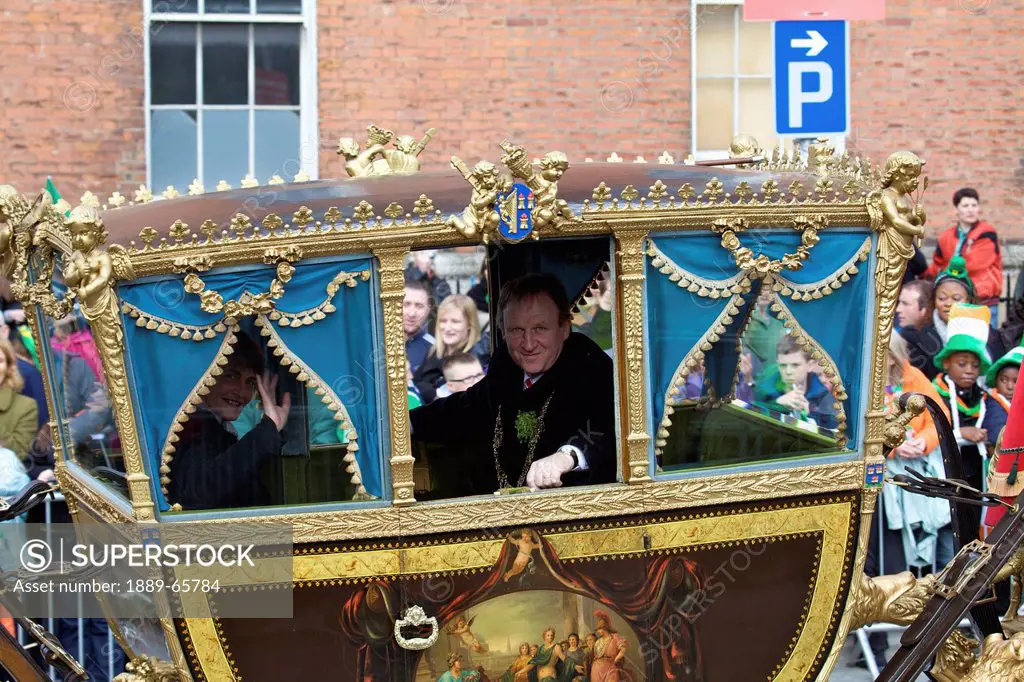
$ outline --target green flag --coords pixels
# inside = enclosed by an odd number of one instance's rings
[[[51,197],[52,200],[55,205],[62,199],[54,184],[51,177],[48,176],[46,182],[45,188]],[[66,217],[70,215],[70,209],[64,212]]]

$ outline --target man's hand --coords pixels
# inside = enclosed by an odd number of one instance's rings
[[[39,481],[47,483],[52,483],[56,482],[55,474],[53,469],[46,469],[38,474],[37,479]]]
[[[87,405],[87,407],[91,412],[98,413],[102,413],[111,407],[110,401],[105,388],[101,385],[93,392]]]
[[[804,394],[797,390],[793,390],[779,397],[776,401],[779,404],[799,412],[808,412],[809,404]]]
[[[562,486],[561,476],[574,468],[575,462],[572,456],[564,452],[557,452],[549,456],[533,462],[527,476],[526,482],[529,487],[535,490]]]
[[[912,438],[907,440],[893,451],[895,455],[905,458],[920,458],[926,454],[925,450],[926,444],[924,438]]]
[[[984,442],[987,438],[987,430],[982,428],[967,426],[969,427],[962,427],[960,431],[963,438],[973,443],[979,443]]]
[[[264,414],[272,420],[279,431],[283,430],[289,415],[291,404],[291,396],[289,392],[285,394],[280,404],[276,402],[275,396],[278,379],[276,375],[271,378],[268,371],[263,377],[257,377],[257,384],[262,403]]]

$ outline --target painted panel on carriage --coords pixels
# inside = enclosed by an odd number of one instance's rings
[[[652,411],[657,429],[654,450],[664,471],[744,463],[838,451],[857,437],[868,289],[872,279],[866,267],[871,241],[868,232],[825,233],[818,247],[815,234],[804,231],[735,231],[717,237],[699,234],[653,237],[647,247],[648,336],[651,349]],[[799,269],[787,269],[786,263],[799,263]]]
[[[293,678],[315,677],[325,669],[345,672],[338,679],[366,682],[419,682],[445,679],[451,654],[462,656],[454,678],[484,668],[480,679],[518,681],[511,669],[538,655],[538,664],[521,679],[529,680],[546,656],[541,646],[574,649],[568,635],[578,633],[586,655],[588,634],[596,634],[589,656],[582,656],[588,680],[599,669],[618,672],[621,680],[713,680],[788,679],[814,670],[842,608],[839,598],[852,558],[854,499],[809,500],[780,510],[754,509],[698,518],[669,515],[640,526],[589,524],[566,528],[511,531],[505,536],[470,534],[407,545],[321,547],[296,561],[293,621],[225,619],[217,623],[221,642],[230,647],[231,664],[244,679],[259,679],[282,670]],[[416,605],[437,622],[437,641],[425,650],[405,650],[395,640],[395,625]],[[428,638],[433,627],[398,627],[403,639]],[[563,665],[555,664],[555,678],[573,680]],[[539,646],[536,654],[519,654],[522,642]],[[617,636],[599,634],[604,616]],[[735,642],[746,642],[743,656],[735,656]],[[547,628],[555,629],[550,646],[544,643]],[[210,657],[208,640],[196,655]],[[653,550],[644,552],[646,534]],[[245,597],[221,594],[218,599]]]
[[[156,492],[162,511],[180,503],[182,510],[302,504],[382,497],[380,420],[377,313],[373,303],[372,264],[366,257],[198,274],[198,281],[190,275],[122,286],[120,291],[129,357],[150,467],[161,472]],[[235,465],[218,472],[206,471],[178,458],[195,457],[193,443],[216,442],[223,453],[236,442],[262,462],[255,472]],[[287,392],[292,404],[285,427],[277,438],[275,424],[264,419],[254,369],[261,365],[273,375],[272,400],[281,405]],[[222,453],[196,451],[204,463]],[[253,481],[241,489],[235,485],[236,477]],[[260,294],[280,293],[261,303]],[[228,481],[211,488],[209,480]],[[236,380],[246,385],[229,388]]]

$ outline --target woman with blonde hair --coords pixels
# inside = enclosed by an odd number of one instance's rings
[[[414,382],[425,404],[431,402],[436,398],[449,394],[444,388],[443,362],[446,358],[461,353],[470,353],[476,356],[485,368],[489,359],[489,348],[485,348],[481,340],[481,331],[475,302],[466,295],[454,294],[444,299],[438,308],[434,335],[435,341],[421,366],[417,369]]]
[[[18,369],[17,358],[12,345],[7,339],[0,338],[0,445],[14,452],[20,460],[25,460],[38,430],[38,410],[34,400],[21,394],[25,382]]]

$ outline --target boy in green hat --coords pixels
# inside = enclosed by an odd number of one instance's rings
[[[994,446],[1007,420],[1021,364],[1024,359],[1024,340],[1021,345],[1015,347],[996,361],[985,375],[987,389],[986,402],[986,415],[982,427],[987,433],[987,443]]]
[[[949,402],[949,412],[962,459],[963,478],[972,487],[982,490],[983,469],[982,462],[989,433],[982,427],[986,417],[986,394],[978,380],[990,367],[992,363],[985,345],[990,327],[990,311],[987,307],[957,302],[950,309],[947,341],[935,358],[935,365],[943,370],[932,382],[940,395]],[[980,525],[980,510],[977,520]]]

